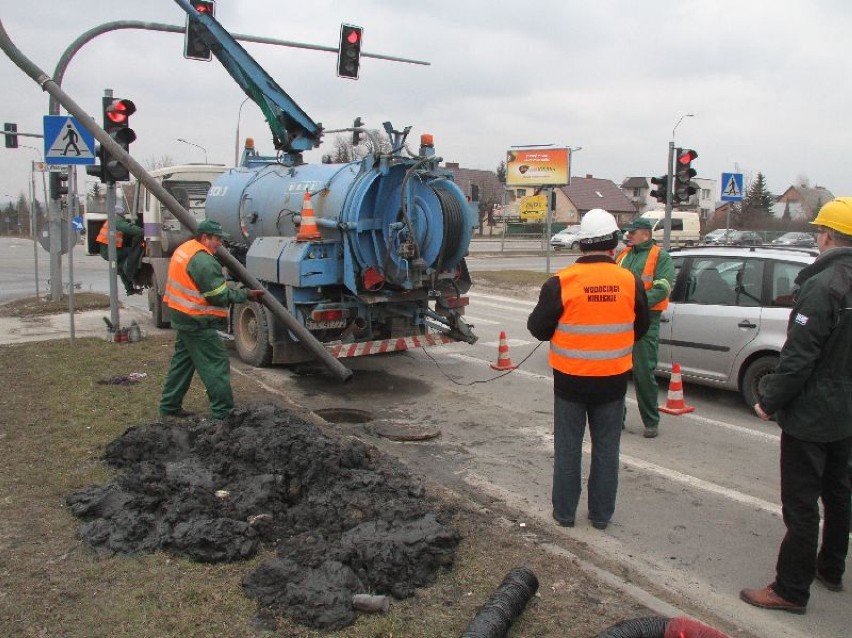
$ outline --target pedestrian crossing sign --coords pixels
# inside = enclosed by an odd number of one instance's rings
[[[721,201],[738,202],[743,200],[743,173],[722,173],[721,184],[722,184]]]
[[[54,164],[67,165],[72,164],[81,165],[92,164],[96,163],[94,136],[86,129],[80,123],[76,118],[69,116],[49,116],[44,116],[44,159],[47,164]]]

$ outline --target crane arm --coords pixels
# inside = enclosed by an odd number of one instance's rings
[[[202,38],[216,57],[249,98],[259,106],[271,129],[275,148],[280,151],[298,156],[303,152],[319,146],[322,135],[322,126],[311,119],[296,103],[229,33],[223,26],[210,15],[197,12],[189,0],[174,0],[187,14],[189,19],[196,22]]]

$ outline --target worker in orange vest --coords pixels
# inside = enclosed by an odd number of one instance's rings
[[[115,235],[117,271],[128,295],[140,294],[142,290],[134,286],[133,281],[134,272],[129,272],[128,266],[132,253],[140,248],[143,235],[143,228],[126,220],[126,210],[118,203],[115,212],[116,231]],[[108,260],[108,223],[105,222],[101,227],[96,239],[96,243],[100,244],[100,254],[104,260]]]
[[[640,278],[646,292],[650,309],[650,322],[648,332],[634,344],[632,376],[639,410],[644,427],[644,438],[658,437],[660,417],[659,410],[658,384],[654,373],[658,359],[661,313],[667,308],[675,273],[673,262],[669,254],[658,246],[652,238],[653,225],[649,219],[638,217],[625,227],[627,247],[616,257],[616,262]]]
[[[191,414],[183,409],[182,403],[196,369],[206,388],[213,419],[225,419],[235,406],[230,381],[230,365],[227,351],[219,335],[219,330],[225,327],[229,305],[259,300],[264,294],[264,290],[243,290],[229,287],[222,273],[222,267],[214,255],[227,235],[217,221],[204,220],[198,224],[196,237],[180,245],[171,258],[163,300],[170,308],[171,325],[176,331],[175,350],[165,382],[159,409],[161,417],[185,417]]]
[[[610,213],[602,209],[592,209],[583,216],[578,239],[582,256],[574,263],[547,280],[541,289],[538,302],[528,319],[527,328],[540,341],[550,341],[549,361],[554,375],[554,463],[552,493],[553,517],[561,526],[573,527],[581,489],[582,442],[588,418],[592,450],[588,490],[588,517],[596,529],[606,529],[614,513],[618,480],[620,439],[624,417],[624,404],[634,342],[646,333],[648,326],[648,306],[644,289],[638,278],[616,265],[613,259],[619,236],[617,223]]]

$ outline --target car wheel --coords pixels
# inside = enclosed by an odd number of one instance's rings
[[[571,243],[570,248],[572,250],[577,250],[579,246],[578,241],[577,243],[576,241]]]
[[[775,355],[770,355],[766,356],[762,356],[752,361],[748,366],[742,378],[741,393],[747,405],[752,406],[758,401],[758,385],[761,379],[768,374],[773,373],[778,364],[779,357]]]

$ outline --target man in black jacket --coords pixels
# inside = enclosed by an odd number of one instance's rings
[[[805,613],[811,583],[815,578],[831,592],[841,591],[850,532],[850,480],[848,468],[852,438],[852,198],[838,198],[823,206],[813,223],[819,227],[818,246],[821,254],[815,262],[801,271],[795,282],[799,287],[788,325],[787,336],[776,371],[761,381],[759,402],[754,406],[755,412],[766,421],[774,414],[782,431],[780,463],[782,512],[787,531],[778,554],[775,581],[763,589],[742,589],[740,599],[755,606],[801,614]],[[819,499],[823,501],[824,519],[822,542],[819,547]]]

